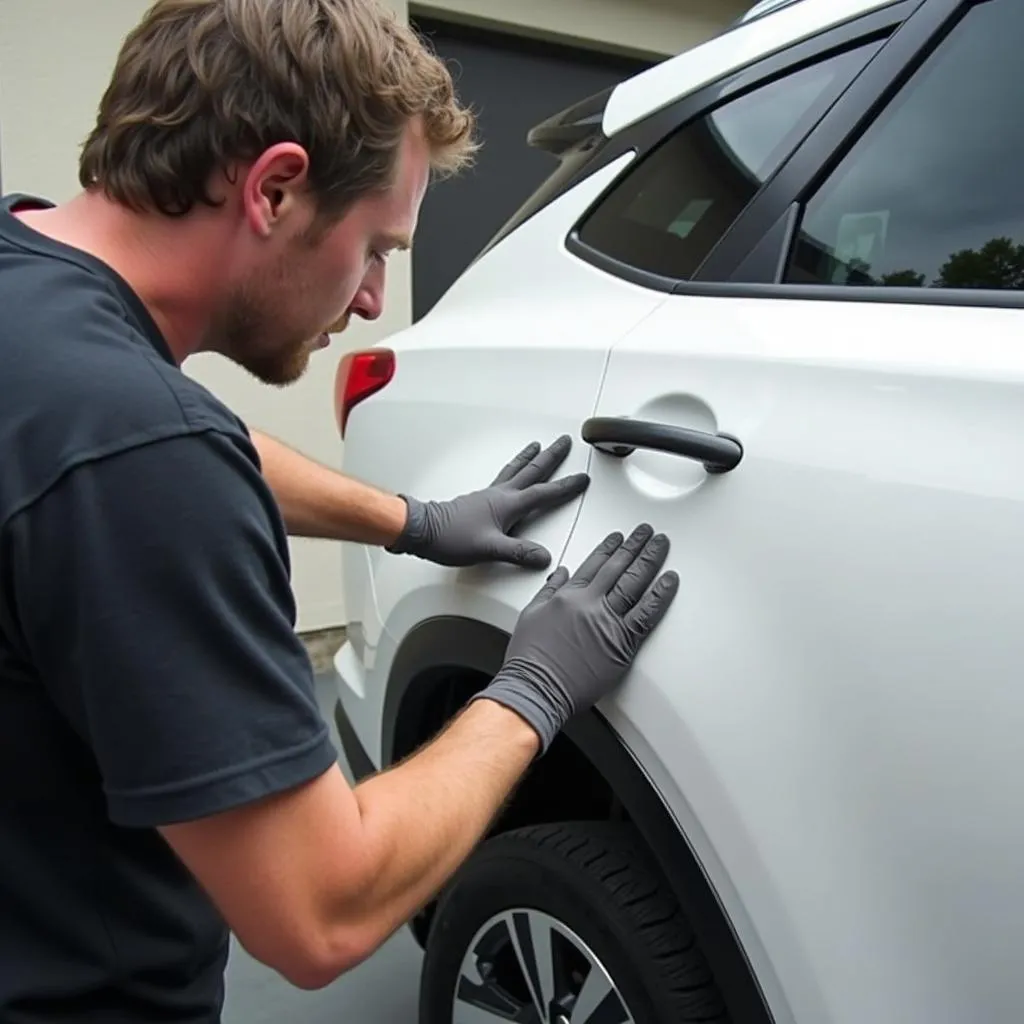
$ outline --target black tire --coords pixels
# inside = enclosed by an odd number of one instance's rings
[[[632,826],[617,823],[573,822],[523,828],[486,841],[458,872],[440,899],[427,944],[420,990],[420,1024],[453,1024],[454,998],[464,959],[472,947],[487,950],[483,958],[490,983],[473,998],[508,997],[506,1018],[496,1013],[493,1020],[524,1020],[550,1024],[563,1019],[578,1024],[570,1012],[540,1016],[535,1011],[515,1016],[515,1003],[535,1005],[505,925],[499,922],[480,939],[477,932],[495,916],[514,909],[537,910],[565,926],[584,944],[606,971],[632,1018],[603,1005],[601,1014],[587,1014],[587,1021],[615,1024],[630,1019],[636,1024],[727,1024],[729,1017],[709,967],[678,904]],[[590,965],[571,952],[555,963],[576,962],[577,973],[555,969],[555,975],[574,977],[575,997]],[[562,952],[561,937],[552,942]]]

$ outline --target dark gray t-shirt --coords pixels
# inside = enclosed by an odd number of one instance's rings
[[[214,1023],[220,1019],[228,935],[222,918],[155,829],[159,825],[201,818],[278,792],[322,774],[337,758],[315,700],[311,666],[297,635],[285,530],[245,427],[223,404],[177,368],[155,323],[129,286],[104,263],[41,237],[10,214],[15,204],[44,205],[41,200],[9,196],[0,203],[0,1019],[6,1024]]]

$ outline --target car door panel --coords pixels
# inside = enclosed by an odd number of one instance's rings
[[[921,6],[866,77],[848,91],[752,204],[702,273],[701,296],[678,293],[613,351],[596,415],[636,417],[737,436],[744,450],[732,472],[709,476],[697,462],[645,450],[622,459],[595,453],[592,484],[565,557],[572,564],[608,532],[646,519],[670,534],[683,588],[670,617],[643,651],[625,687],[602,708],[657,783],[702,862],[758,976],[783,1019],[841,1024],[884,1019],[919,1024],[1012,1020],[1019,1016],[1018,950],[1024,943],[1017,851],[1024,841],[1021,743],[1024,584],[1015,557],[1024,547],[1024,209],[1016,169],[1024,158],[1024,129],[1008,112],[1021,88],[1024,7],[1012,0],[959,4],[937,0]],[[779,231],[768,285],[729,283],[729,259],[737,268],[794,201],[793,244]],[[922,62],[905,81],[899,67],[913,51]]]
[[[614,349],[596,414],[642,418],[733,434],[743,443],[743,461],[728,474],[708,475],[696,461],[644,450],[625,458],[594,454],[591,486],[564,559],[573,566],[607,533],[645,520],[669,534],[682,589],[669,618],[644,649],[626,686],[604,707],[612,722],[675,782],[677,813],[725,893],[735,893],[753,945],[763,943],[800,1021],[962,1021],[984,1004],[995,1013],[1011,995],[1005,957],[982,963],[969,985],[949,972],[950,959],[969,958],[981,934],[1006,950],[1024,945],[1024,920],[1000,895],[1015,887],[1017,870],[1002,852],[1024,844],[1024,791],[1006,782],[1019,773],[1024,699],[1014,681],[1024,658],[1024,634],[1013,623],[1024,602],[1024,581],[1010,553],[1024,548],[1024,408],[1024,351],[1014,310],[974,310],[868,304],[675,297]],[[978,341],[967,354],[957,341],[968,330]]]

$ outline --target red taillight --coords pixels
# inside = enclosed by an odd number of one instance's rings
[[[365,350],[347,353],[339,363],[335,385],[335,412],[342,438],[344,438],[347,422],[353,408],[362,401],[385,387],[394,376],[396,359],[393,350],[383,348]]]

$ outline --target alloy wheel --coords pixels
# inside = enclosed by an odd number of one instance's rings
[[[634,1018],[606,968],[583,940],[573,930],[549,915],[533,909],[517,908],[494,915],[477,931],[464,957],[456,984],[452,1024],[626,1024],[635,1024]]]

